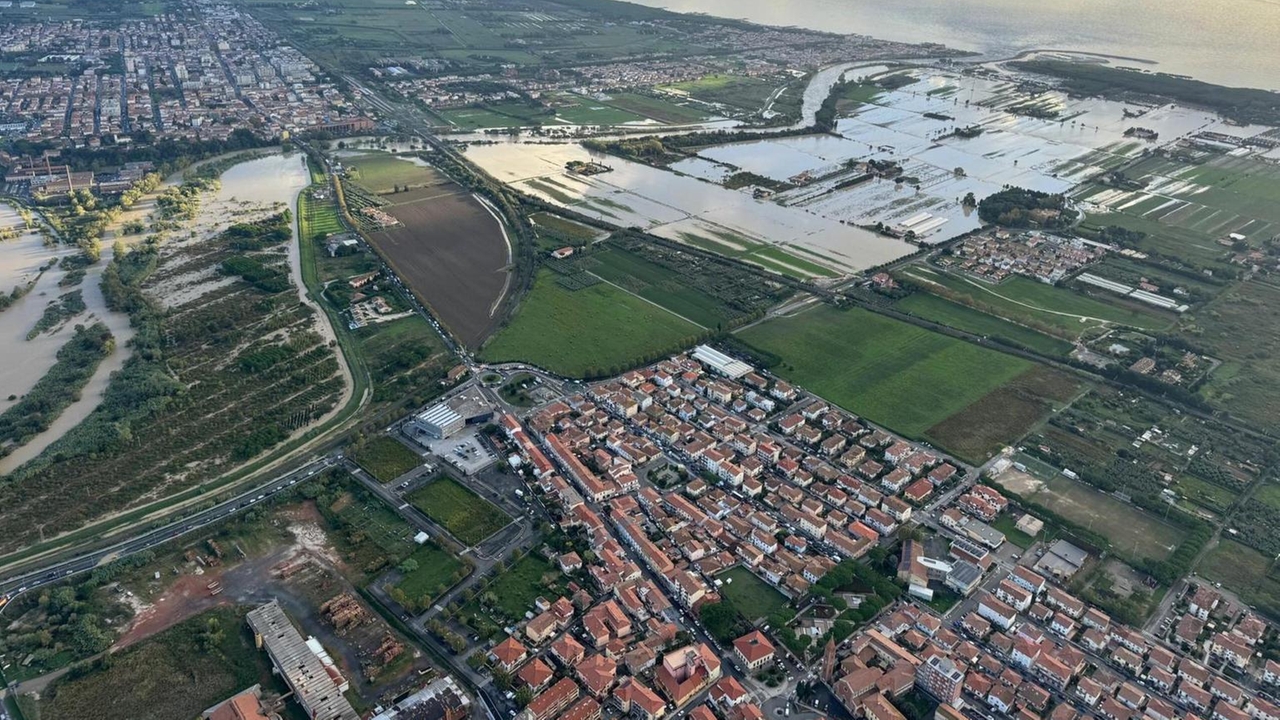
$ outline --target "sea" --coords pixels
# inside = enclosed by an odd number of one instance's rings
[[[1188,76],[1216,84],[1280,91],[1280,0],[631,0],[640,4],[674,11],[748,20],[757,23],[863,35],[909,42],[938,42],[953,48],[981,53],[983,59],[1003,59],[1030,50],[1056,50],[1090,53],[1122,58],[1117,64]]]

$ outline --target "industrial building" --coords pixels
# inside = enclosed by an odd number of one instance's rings
[[[746,363],[731,357],[707,345],[699,345],[692,351],[692,357],[710,368],[714,372],[732,379],[738,379],[752,372],[752,366]]]
[[[312,720],[359,720],[359,715],[342,694],[341,688],[347,682],[332,664],[327,665],[296,629],[275,600],[249,612],[246,618],[255,635],[255,643],[260,649],[264,646],[276,669],[293,692],[296,699]]]
[[[452,677],[446,676],[432,682],[421,690],[399,701],[392,707],[373,716],[370,720],[460,720],[468,716],[470,709],[470,700],[458,686]]]
[[[460,432],[465,426],[486,422],[493,417],[493,409],[476,388],[470,388],[415,415],[410,422],[409,430],[411,434],[435,440],[445,439]]]

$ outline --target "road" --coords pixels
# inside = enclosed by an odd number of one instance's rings
[[[45,566],[39,569],[0,580],[0,591],[14,596],[61,580],[66,577],[93,569],[116,559],[148,549],[174,539],[247,508],[283,489],[304,482],[322,471],[338,464],[342,459],[342,453],[336,452],[326,456],[312,459],[300,468],[272,478],[259,486],[197,513],[152,530],[143,532],[117,544]]]

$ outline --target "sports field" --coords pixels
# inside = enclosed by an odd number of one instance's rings
[[[510,522],[511,518],[495,506],[449,477],[442,477],[406,496],[410,503],[444,528],[462,543],[469,546],[477,544],[492,535]]]
[[[507,326],[499,331],[479,353],[487,362],[526,361],[560,374],[576,377],[601,375],[666,355],[695,342],[699,331],[696,326],[641,298],[604,283],[573,291],[558,284],[554,274],[543,271]]]
[[[721,594],[732,602],[735,609],[749,622],[754,623],[767,617],[786,606],[787,597],[742,566],[736,566],[717,577],[725,583],[720,589]]]
[[[419,456],[394,438],[383,436],[378,436],[352,452],[352,459],[380,482],[387,483],[419,466],[422,462]]]
[[[993,338],[1005,339],[1047,355],[1064,356],[1070,353],[1072,346],[1067,341],[1041,333],[1006,320],[942,298],[927,292],[916,292],[896,302],[894,308],[921,318],[969,332]]]
[[[741,340],[784,359],[773,371],[855,413],[909,436],[922,437],[930,428],[1033,367],[1032,363],[860,309],[840,310],[824,305],[791,317],[772,319],[739,332]]]
[[[997,482],[1023,498],[1043,506],[1069,521],[1106,537],[1118,552],[1158,560],[1167,559],[1182,541],[1184,531],[1116,498],[1081,482],[1072,480],[1047,467],[1037,476],[1010,470],[998,477]]]
[[[428,186],[446,182],[445,178],[437,171],[419,160],[399,157],[383,152],[373,152],[343,159],[350,178],[367,189],[378,194],[392,193],[397,188],[412,188]]]

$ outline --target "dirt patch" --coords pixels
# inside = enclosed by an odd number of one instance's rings
[[[1043,489],[1046,484],[1034,475],[1010,468],[994,478],[998,484],[1012,493],[1024,498],[1029,498]]]
[[[221,596],[212,594],[208,584],[220,580],[221,573],[205,573],[200,575],[186,574],[179,577],[154,602],[147,606],[132,619],[111,649],[119,650],[162,631],[215,606],[229,603]]]
[[[370,234],[370,241],[415,295],[423,301],[464,345],[474,349],[497,327],[498,317],[494,310],[507,284],[508,249],[501,226],[484,206],[473,196],[456,192],[444,185],[397,195],[397,204],[384,208],[403,224]],[[399,197],[420,194],[424,198],[400,203]]]

